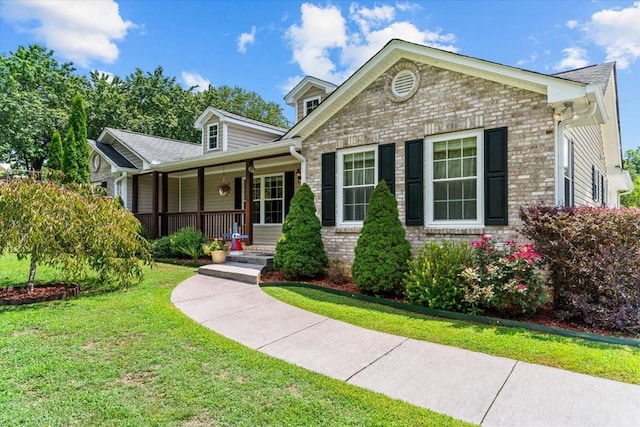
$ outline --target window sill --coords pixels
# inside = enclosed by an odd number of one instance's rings
[[[478,225],[471,225],[467,226],[461,225],[456,226],[425,226],[425,233],[428,235],[479,235],[485,233],[485,227]]]
[[[336,234],[337,233],[346,234],[357,234],[361,233],[362,229],[361,225],[354,226],[350,226],[338,225],[335,229]]]

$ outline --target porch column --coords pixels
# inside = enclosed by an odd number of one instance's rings
[[[247,242],[248,245],[253,245],[253,220],[252,222],[253,209],[253,160],[247,160],[246,163],[245,174],[246,178],[245,183],[245,229],[244,234],[248,235]]]
[[[139,175],[133,175],[132,178],[132,203],[131,210],[134,214],[138,213],[138,203],[139,179]]]
[[[168,223],[167,219],[168,219],[167,215],[168,211],[168,173],[165,172],[161,174],[162,191],[161,214],[161,236],[168,236]]]
[[[159,173],[156,171],[154,171],[152,177],[152,224],[151,237],[155,238],[159,237],[158,230],[159,232],[159,214],[158,210],[159,184]]]
[[[202,219],[204,208],[204,192],[205,178],[204,167],[200,167],[197,171],[197,203],[196,228],[205,233],[204,226]]]

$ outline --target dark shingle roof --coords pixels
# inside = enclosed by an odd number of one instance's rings
[[[600,88],[603,94],[606,90],[610,78],[616,63],[611,62],[603,64],[594,65],[574,70],[571,70],[555,74],[553,76],[588,84],[597,84]]]
[[[198,144],[166,138],[129,131],[110,128],[105,128],[106,130],[149,163],[156,162],[162,163],[176,161],[200,155],[202,155],[202,146]]]
[[[136,167],[110,145],[99,142],[95,142],[96,147],[102,154],[110,159],[117,166],[122,168],[126,168],[135,169]]]

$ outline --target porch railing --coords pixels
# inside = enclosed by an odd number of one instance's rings
[[[245,228],[245,214],[244,210],[229,210],[227,211],[205,211],[201,212],[200,230],[210,239],[219,237],[223,234],[232,232],[234,223],[238,224],[239,233],[243,233]],[[185,227],[198,227],[198,212],[181,212],[179,213],[159,213],[158,218],[157,234],[155,231],[153,213],[139,213],[135,214],[145,230],[147,237],[152,238],[160,237],[164,220],[166,223],[167,236]]]

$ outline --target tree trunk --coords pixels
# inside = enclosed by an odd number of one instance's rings
[[[37,263],[36,265],[36,260],[32,257],[30,266],[29,279],[27,287],[28,288],[28,292],[31,293],[33,292],[34,284],[36,269]]]

